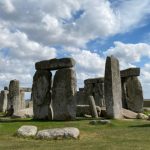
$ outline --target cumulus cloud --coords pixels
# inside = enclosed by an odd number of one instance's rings
[[[145,43],[131,44],[129,43],[125,44],[127,43],[123,43],[121,42],[118,41],[114,42],[114,47],[109,48],[105,53],[105,55],[114,55],[119,58],[122,63],[125,63],[127,66],[127,64],[131,64],[136,62],[140,62],[142,57],[149,57],[150,59],[150,45]]]

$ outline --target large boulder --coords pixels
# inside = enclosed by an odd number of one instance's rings
[[[26,137],[35,136],[37,132],[37,127],[35,126],[28,125],[24,125],[20,127],[17,131],[17,135],[20,136]]]
[[[5,112],[7,110],[8,96],[9,91],[7,90],[2,90],[0,94],[0,112]]]
[[[119,65],[119,62],[115,57],[111,56],[112,57],[107,57],[106,61],[105,70],[104,88],[105,98],[106,107],[107,115],[109,118],[119,119],[122,118],[122,109],[121,111],[122,105],[122,96],[121,81]]]
[[[74,66],[75,65],[75,61],[73,58],[69,58],[55,59],[57,58],[54,59],[46,60],[38,62],[35,64],[35,68],[38,70],[55,70],[65,68],[69,68]]]
[[[76,79],[76,75],[74,70],[70,68],[66,69],[61,69],[57,71],[54,77],[54,80],[52,92],[52,103],[53,115],[53,120],[74,120],[76,116],[76,97],[75,99],[76,91],[76,85],[77,87]]]
[[[128,77],[139,76],[140,74],[140,68],[127,68],[129,69],[122,70],[120,71],[121,77]]]
[[[34,115],[34,119],[48,120],[52,120],[52,113],[50,108],[51,100],[51,77],[52,75],[50,71],[46,70],[37,70],[33,78],[32,92],[33,108]]]
[[[71,127],[67,127],[69,128],[59,128],[49,129],[38,131],[37,136],[37,138],[42,139],[51,139],[49,140],[58,139],[64,139],[68,138],[77,139],[79,137],[80,133],[79,129]]]
[[[129,119],[136,119],[137,117],[137,113],[134,112],[126,109],[122,108],[122,114],[124,118]]]
[[[143,93],[141,84],[138,78],[136,77],[129,77],[126,82],[127,98],[127,106],[129,110],[139,113],[142,112],[143,108]]]

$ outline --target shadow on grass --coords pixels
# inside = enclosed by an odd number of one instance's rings
[[[6,123],[21,122],[74,122],[79,121],[90,120],[88,121],[95,119],[93,120],[97,120],[99,119],[89,118],[79,117],[74,120],[68,120],[64,121],[58,120],[60,121],[54,120],[38,120],[30,118],[26,118],[24,119],[20,118],[16,118],[4,117],[0,117],[0,123]]]
[[[140,125],[133,125],[128,127],[135,128],[133,127],[137,128],[140,127],[138,128],[145,127],[149,127],[150,129],[150,124],[144,124]]]

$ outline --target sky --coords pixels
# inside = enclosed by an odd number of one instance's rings
[[[19,80],[22,87],[32,87],[32,82],[35,71],[35,62],[54,58],[71,57],[76,60],[76,70],[78,82],[78,87],[82,87],[84,79],[104,76],[105,62],[107,56],[113,55],[119,59],[120,65],[120,69],[125,69],[131,67],[141,67],[141,74],[139,78],[142,84],[144,94],[144,98],[150,98],[150,0],[72,0],[43,0],[39,1],[35,0],[0,0],[0,89],[9,85],[10,80],[16,79]]]

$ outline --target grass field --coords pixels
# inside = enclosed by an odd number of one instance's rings
[[[6,120],[0,121],[0,150],[149,150],[150,148],[150,121],[134,120],[121,120],[123,121],[112,120],[112,124],[108,125],[91,125],[89,124],[89,120],[81,120],[65,122],[49,122],[33,121],[29,119],[25,120]],[[80,133],[80,138],[77,140],[54,140],[50,141],[46,140],[39,140],[31,138],[20,138],[16,136],[15,135],[16,130],[22,125],[36,125],[40,131],[40,129],[42,129],[58,127],[76,127],[80,129],[81,135]]]

